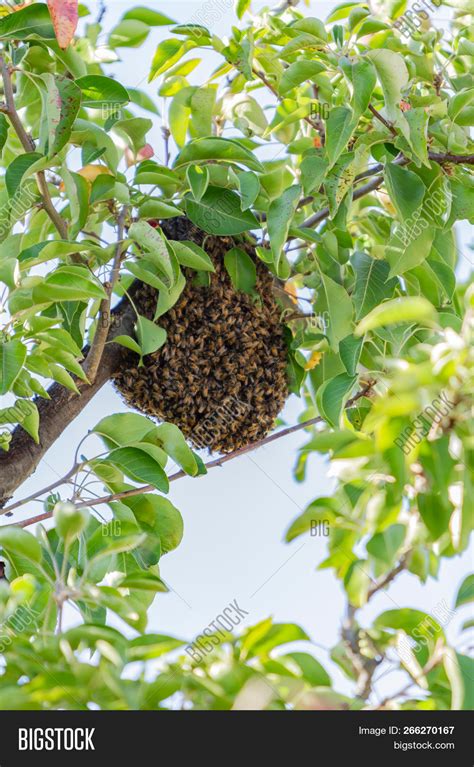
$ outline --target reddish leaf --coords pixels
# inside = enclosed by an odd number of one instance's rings
[[[48,5],[52,19],[55,32],[60,48],[66,49],[73,38],[78,22],[78,0],[48,0]]]

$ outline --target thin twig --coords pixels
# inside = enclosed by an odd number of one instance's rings
[[[391,694],[382,700],[375,708],[375,710],[383,710],[387,704],[406,694],[413,686],[417,685],[416,681],[412,679],[399,690],[398,692]],[[442,658],[441,650],[441,646],[438,644],[426,665],[422,668],[421,675],[425,676],[434,668],[439,664]]]
[[[466,164],[470,165],[474,164],[474,155],[454,155],[450,153],[443,153],[428,151],[428,158],[441,165],[445,163],[460,164]],[[384,171],[385,163],[378,163],[367,170],[362,172],[355,177],[354,183],[364,179],[378,174]],[[411,159],[401,154],[392,161],[392,164],[403,166],[410,163]],[[298,202],[297,209],[300,209],[315,200],[313,195],[309,195],[304,197]],[[319,217],[316,223],[318,223],[329,215],[329,209],[325,208],[314,215]],[[354,192],[353,199],[357,199],[367,193],[366,187],[361,187]]]
[[[106,13],[107,9],[105,0],[99,0],[98,13],[96,21],[96,24],[101,24]]]
[[[411,552],[407,551],[400,559],[398,564],[391,570],[379,581],[373,584],[373,585],[369,590],[367,600],[371,599],[376,593],[383,589],[401,572],[405,569]]]
[[[206,470],[221,466],[225,463],[235,458],[255,450],[260,447],[267,445],[283,437],[324,421],[323,417],[319,416],[286,428],[274,433],[263,439],[213,460],[206,464]],[[97,505],[156,491],[155,485],[147,485],[129,490],[93,499],[93,506]],[[348,400],[345,406],[347,410],[360,399],[368,394],[375,385],[375,381],[371,380],[365,384],[361,390]],[[52,512],[46,512],[40,515],[15,523],[18,527],[25,527],[52,517]],[[4,509],[2,513],[6,513],[45,492],[48,488],[37,493],[32,497],[19,501]],[[168,481],[171,482],[189,476],[181,470],[168,477]],[[90,499],[76,503],[77,508],[91,506]],[[54,487],[61,483],[57,482]],[[70,471],[67,476],[71,475]]]
[[[393,136],[397,136],[397,133],[393,125],[389,122],[374,108],[372,104],[369,104],[369,110],[378,121],[380,122],[390,131]]]
[[[357,200],[380,187],[384,180],[383,176],[377,176],[366,184],[358,188],[353,195],[353,200]],[[300,228],[311,228],[313,227],[329,216],[330,212],[329,208],[326,207],[311,216],[302,223]],[[292,239],[290,236],[288,239]]]
[[[85,374],[90,382],[93,383],[97,374],[110,327],[111,309],[111,300],[114,288],[118,280],[120,271],[120,266],[123,253],[123,243],[125,228],[125,221],[128,210],[128,206],[124,205],[119,215],[118,222],[117,242],[115,250],[114,260],[109,279],[104,285],[107,296],[101,302],[95,335],[89,352],[83,366]]]
[[[169,166],[170,158],[170,151],[169,144],[171,133],[168,127],[163,126],[161,130],[164,142],[164,164],[167,168]]]

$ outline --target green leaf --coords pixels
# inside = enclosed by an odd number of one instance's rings
[[[46,139],[44,143],[46,156],[52,157],[58,153],[69,141],[73,125],[79,111],[81,103],[81,92],[74,82],[66,77],[54,76],[48,72],[41,76],[45,86],[42,93],[44,107],[43,118],[44,122],[42,128]]]
[[[239,247],[233,247],[224,255],[224,265],[231,279],[233,285],[236,290],[240,290],[250,294],[254,291],[257,276],[255,263],[249,255]]]
[[[77,173],[71,172],[63,165],[61,172],[66,189],[66,193],[69,200],[70,207],[71,221],[70,237],[76,236],[85,226],[89,212],[89,204],[90,186],[86,179]]]
[[[329,166],[327,160],[321,156],[309,155],[302,160],[300,168],[301,172],[301,181],[305,195],[310,195],[314,190],[318,190],[322,183],[326,175]]]
[[[139,221],[133,223],[129,230],[129,235],[146,253],[158,269],[167,280],[167,287],[171,287],[176,283],[179,273],[179,266],[175,255],[161,231],[153,227],[145,221]]]
[[[210,234],[223,235],[233,235],[259,227],[257,220],[250,211],[242,211],[238,195],[227,189],[210,186],[200,201],[196,201],[188,195],[185,198],[186,213],[194,224]]]
[[[324,22],[317,18],[313,17],[305,17],[297,20],[291,24],[291,29],[301,30],[301,31],[313,36],[323,41],[327,41],[327,34]]]
[[[163,449],[185,472],[191,476],[196,476],[198,473],[198,465],[193,452],[188,446],[184,437],[179,428],[173,424],[169,423],[162,423],[154,431],[154,435],[160,445]]]
[[[124,47],[137,47],[141,45],[143,41],[147,38],[150,30],[148,24],[136,19],[127,19],[122,21],[112,29],[109,36],[108,43],[111,48]]]
[[[9,125],[7,120],[4,114],[0,114],[0,157],[7,140],[8,136],[8,129]]]
[[[434,540],[438,540],[442,535],[448,531],[448,526],[453,510],[449,502],[445,501],[440,494],[431,493],[427,494],[421,492],[418,496],[418,508],[421,517],[426,527]]]
[[[147,219],[167,219],[177,217],[183,215],[183,211],[171,204],[156,200],[147,200],[140,206],[139,211],[140,218]],[[139,183],[149,183],[141,178],[140,178]]]
[[[246,642],[246,649],[250,651],[248,657],[256,656],[262,658],[268,657],[271,651],[277,647],[296,641],[308,641],[309,638],[306,632],[298,625],[292,623],[270,624],[269,629],[253,643]]]
[[[186,285],[186,280],[183,274],[180,272],[177,283],[169,290],[164,289],[160,290],[157,305],[155,312],[154,321],[164,314],[175,305],[184,289]]]
[[[142,351],[140,346],[135,339],[130,336],[124,335],[119,335],[114,337],[113,342],[136,353],[141,357],[142,355]]]
[[[190,39],[182,40],[173,38],[164,40],[160,42],[155,52],[152,62],[148,81],[150,82],[168,70],[176,63],[190,50],[197,47],[197,43]]]
[[[247,94],[243,93],[231,97],[227,108],[234,125],[245,136],[249,138],[256,136],[265,136],[268,132],[268,123],[262,108],[257,101]]]
[[[331,426],[338,427],[340,418],[344,404],[356,380],[356,376],[351,376],[344,373],[342,373],[337,376],[324,382],[317,392],[316,400],[319,412],[323,417]]]
[[[347,73],[352,83],[352,106],[354,114],[354,118],[359,118],[367,110],[376,82],[376,73],[373,64],[366,59],[359,59],[353,63]]]
[[[98,256],[103,255],[103,248],[97,246],[88,242],[69,242],[65,240],[49,240],[37,243],[26,249],[21,251],[18,257],[20,264],[25,264],[27,268],[57,258],[62,259],[66,256],[76,253],[91,252]]]
[[[168,588],[163,581],[152,573],[141,570],[136,570],[138,571],[126,575],[124,579],[120,581],[120,588],[136,589],[145,591],[158,592],[168,592]]]
[[[289,65],[285,70],[281,78],[278,89],[280,95],[285,96],[293,89],[302,83],[312,79],[325,70],[325,66],[320,61],[300,60]]]
[[[352,297],[356,312],[356,319],[360,319],[377,306],[385,299],[391,298],[398,283],[395,278],[389,279],[390,266],[386,261],[374,258],[363,252],[356,251],[351,260],[352,265],[356,274],[356,281]]]
[[[239,19],[241,19],[246,11],[247,11],[250,5],[250,0],[237,0],[236,7],[236,14]]]
[[[65,369],[59,365],[55,363],[50,362],[49,365],[50,376],[54,379],[53,380],[59,383],[66,388],[72,391],[79,395],[80,393],[73,379]]]
[[[123,16],[123,20],[131,19],[140,21],[149,26],[161,26],[175,24],[176,22],[165,14],[146,7],[138,6],[126,12]]]
[[[190,99],[189,106],[191,110],[192,130],[193,136],[199,136],[206,137],[212,134],[213,128],[213,118],[216,96],[216,90],[214,86],[204,87],[195,89]]]
[[[86,300],[90,298],[97,299],[101,299],[106,297],[105,291],[103,287],[87,268],[80,266],[60,266],[55,271],[50,273],[44,278],[43,282],[37,285],[33,289],[33,297],[36,303],[62,301]]]
[[[145,92],[135,88],[128,87],[127,90],[131,102],[135,104],[141,108],[154,114],[159,115],[160,113],[153,99]]]
[[[43,155],[36,152],[31,152],[19,155],[11,162],[6,171],[5,176],[5,183],[9,196],[14,197],[21,184],[23,178],[28,169],[38,161],[43,159]]]
[[[326,130],[327,136],[325,149],[329,163],[329,168],[332,168],[340,156],[345,150],[348,142],[356,126],[357,122],[352,111],[349,107],[339,106],[332,109],[326,122]]]
[[[76,80],[75,83],[82,93],[82,105],[85,107],[100,108],[104,106],[116,105],[119,108],[130,101],[130,95],[123,85],[113,78],[100,75],[87,75]]]
[[[357,368],[362,349],[363,339],[357,338],[351,334],[342,339],[339,344],[339,351],[340,357],[349,376],[356,376]]]
[[[152,485],[162,492],[168,492],[169,484],[167,477],[163,469],[145,450],[138,447],[123,447],[111,451],[107,459],[121,470],[128,477],[134,481]]]
[[[202,167],[195,165],[189,165],[186,170],[186,176],[193,195],[196,200],[200,201],[207,189],[209,184],[209,173],[206,165]]]
[[[370,330],[388,325],[401,322],[414,322],[421,323],[432,322],[436,316],[436,312],[432,304],[421,296],[417,297],[408,296],[393,299],[385,302],[375,308],[359,322],[354,332],[355,336],[361,336]]]
[[[414,212],[420,210],[426,190],[426,188],[418,175],[411,171],[393,163],[388,163],[385,167],[385,180],[388,192],[393,203],[402,222],[411,218]]]
[[[26,360],[27,350],[26,346],[17,340],[13,340],[0,344],[0,394],[4,395],[9,391],[17,378]]]
[[[288,659],[292,661],[290,669],[294,662],[302,674],[302,678],[309,683],[311,687],[327,686],[331,687],[331,680],[325,669],[313,656],[308,653],[298,652],[293,652],[279,657],[279,661],[284,662]]]
[[[274,263],[278,274],[280,273],[280,265],[283,259],[283,247],[286,242],[293,217],[297,207],[298,202],[301,196],[301,187],[298,185],[293,185],[285,190],[281,195],[271,203],[268,211],[267,224],[273,258]]]
[[[55,39],[55,34],[48,9],[46,5],[38,3],[32,5],[9,14],[0,19],[0,38],[5,39],[23,40],[35,38],[46,39]]]
[[[153,353],[163,346],[167,338],[167,334],[164,329],[145,317],[140,315],[138,315],[136,323],[136,329],[138,342],[143,356]]]
[[[325,274],[321,274],[322,285],[321,292],[318,303],[318,310],[322,312],[328,311],[328,326],[327,333],[332,348],[337,352],[340,342],[352,331],[353,304],[345,288]]]
[[[241,198],[241,209],[244,211],[250,208],[257,198],[260,192],[260,182],[258,177],[251,171],[236,172]]]
[[[351,563],[344,578],[344,584],[350,604],[359,608],[366,604],[371,583],[371,579],[369,573],[369,564],[366,560],[358,559]]]
[[[114,130],[120,131],[122,133],[128,138],[134,152],[137,153],[143,148],[146,143],[146,136],[153,126],[153,121],[148,118],[133,117],[119,120],[114,123]]]
[[[259,172],[263,172],[264,168],[254,155],[247,149],[242,146],[239,142],[229,139],[216,137],[214,138],[200,138],[190,142],[182,149],[175,160],[174,167],[177,168],[185,166],[189,164],[200,163],[211,161],[220,162],[231,164],[242,165],[252,170]]]
[[[22,418],[20,423],[22,427],[33,439],[39,445],[39,425],[40,421],[38,409],[35,403],[29,400],[17,400],[15,407],[21,411]]]
[[[386,252],[386,257],[391,267],[389,275],[390,278],[400,275],[420,265],[426,260],[430,253],[435,232],[434,227],[423,228],[417,236],[412,237],[410,232],[403,231],[403,224],[399,227],[396,227],[387,245]]]
[[[39,563],[42,558],[42,551],[40,545],[35,537],[30,533],[16,526],[2,526],[0,529],[0,545],[7,554],[17,555],[23,557],[32,562]]]
[[[128,648],[128,656],[131,662],[136,661],[141,661],[153,659],[185,645],[184,641],[175,638],[167,635],[155,634],[151,634],[147,633],[129,641]]]
[[[131,413],[120,413],[105,417],[94,427],[93,432],[100,435],[107,447],[123,446],[140,441],[156,426],[148,417],[129,412]]]
[[[321,497],[312,502],[305,511],[292,522],[285,535],[285,540],[289,542],[300,536],[311,531],[315,525],[322,523],[329,525],[335,518],[334,505],[333,498]]]
[[[378,78],[382,87],[387,115],[390,120],[395,121],[400,114],[398,106],[402,96],[402,91],[408,83],[409,77],[408,70],[402,55],[386,48],[381,49],[370,50],[365,54],[372,62],[377,72]]]
[[[474,601],[474,574],[470,574],[465,578],[460,587],[457,594],[455,604],[455,609],[463,605]]]
[[[428,167],[430,167],[428,159],[428,127],[429,115],[423,106],[417,108],[413,108],[404,113],[404,117],[408,124],[409,128],[408,141],[413,152],[415,158]]]
[[[451,648],[445,648],[443,660],[444,667],[451,689],[451,703],[450,708],[455,711],[464,710],[472,711],[474,707],[474,694],[472,681],[474,677],[474,659],[468,656],[456,652]]]
[[[182,517],[178,509],[167,499],[161,496],[148,494],[134,497],[127,500],[127,504],[132,511],[141,528],[159,538],[161,545],[162,554],[165,554],[177,548],[182,541],[184,526]]]
[[[182,241],[169,240],[170,243],[175,253],[180,265],[200,271],[205,271],[214,272],[215,268],[212,261],[206,252],[199,246],[193,242],[184,240]]]
[[[382,532],[377,533],[367,542],[366,547],[368,553],[373,557],[383,562],[387,567],[391,567],[395,563],[395,558],[405,538],[406,530],[405,526],[401,524],[392,524]]]

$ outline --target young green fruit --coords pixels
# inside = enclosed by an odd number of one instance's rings
[[[72,503],[68,501],[60,501],[54,506],[53,515],[58,535],[65,540],[71,541],[78,537],[85,528],[89,519],[89,511],[84,508],[78,508]]]

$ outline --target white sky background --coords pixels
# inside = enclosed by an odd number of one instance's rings
[[[343,692],[351,692],[351,684],[330,660],[325,649],[337,643],[345,604],[344,593],[332,570],[316,571],[316,566],[326,555],[326,538],[304,536],[287,545],[282,537],[290,523],[314,497],[332,493],[326,461],[314,455],[310,458],[307,481],[302,484],[295,483],[292,472],[298,449],[308,438],[300,432],[230,462],[197,480],[185,479],[172,483],[169,498],[181,510],[185,525],[184,539],[178,549],[161,560],[162,576],[173,590],[170,594],[158,595],[150,613],[149,631],[170,634],[191,639],[202,631],[233,598],[249,613],[243,625],[251,625],[271,614],[275,620],[299,623],[316,643],[312,647],[303,642],[299,649],[313,652],[331,674],[335,687]],[[431,613],[443,599],[450,608],[458,587],[465,575],[472,570],[472,557],[466,555],[443,561],[438,582],[431,578],[424,587],[415,576],[402,573],[386,592],[379,593],[359,615],[363,626],[382,611],[411,606]],[[85,433],[104,416],[127,409],[110,384],[104,387],[49,451],[36,473],[23,485],[15,498],[20,498],[56,480],[71,467],[76,446]],[[140,49],[119,49],[122,61],[107,67],[107,73],[115,75],[126,86],[142,88],[156,99],[157,83],[146,84],[150,62],[158,41],[169,36],[168,27],[153,28],[147,42]],[[196,20],[202,2],[137,0],[136,4],[156,8],[182,23]],[[104,23],[107,30],[133,5],[131,1],[105,0],[108,8]],[[375,685],[380,697],[396,690],[406,681],[406,676],[390,673]],[[460,627],[467,614],[465,608],[457,613],[445,629],[454,646],[460,645]],[[283,415],[288,424],[296,423],[303,406],[294,395],[287,404]],[[323,19],[337,3],[312,1],[306,13]],[[163,144],[158,117],[149,138],[158,160],[162,160]],[[211,25],[213,33],[224,35],[237,20],[230,12]],[[467,247],[469,231],[464,227],[460,246],[467,273],[472,254]],[[190,77],[191,83],[200,84],[211,70],[211,65],[205,62]],[[15,513],[15,518],[25,518],[41,511],[40,504],[34,503]],[[101,443],[93,437],[86,442],[84,450],[89,456],[99,452]],[[446,18],[446,9],[439,9],[434,16]],[[71,611],[69,617],[71,624],[77,622],[77,615]],[[93,13],[98,3],[88,3]],[[265,4],[254,0],[254,9]]]

